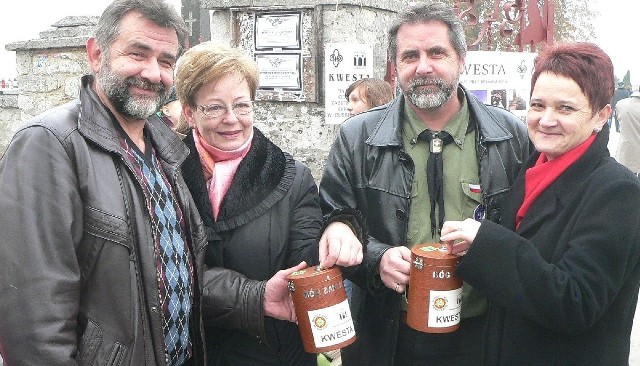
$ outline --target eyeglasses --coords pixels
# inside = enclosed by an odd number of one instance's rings
[[[223,105],[218,104],[214,104],[206,106],[197,106],[197,108],[201,110],[204,115],[210,117],[214,118],[218,118],[224,115],[231,109],[235,115],[243,116],[248,114],[252,111],[253,107],[253,102],[249,101],[242,101],[234,104],[230,107]]]

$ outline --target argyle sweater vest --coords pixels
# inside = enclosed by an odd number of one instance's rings
[[[121,138],[120,142],[134,168],[135,173],[142,187],[145,197],[145,201],[150,214],[157,274],[160,302],[163,318],[163,326],[167,365],[172,366],[183,365],[191,356],[191,344],[189,326],[193,297],[193,265],[184,233],[185,224],[181,208],[178,204],[171,186],[160,165],[150,141],[146,140],[148,154],[142,154],[129,138]]]

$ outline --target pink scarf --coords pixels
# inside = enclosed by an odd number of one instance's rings
[[[209,198],[213,211],[214,219],[217,219],[221,202],[229,188],[239,165],[250,149],[253,136],[253,131],[245,143],[237,149],[232,151],[224,151],[210,145],[203,139],[198,130],[194,128],[193,135],[196,148],[199,155],[201,164],[207,184]]]

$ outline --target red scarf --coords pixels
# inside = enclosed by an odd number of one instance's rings
[[[523,202],[517,213],[516,220],[516,228],[518,228],[527,211],[544,190],[548,188],[564,171],[581,157],[591,145],[595,139],[596,135],[591,135],[587,140],[559,157],[551,161],[547,160],[546,155],[541,153],[534,166],[528,169],[525,174],[525,192]]]

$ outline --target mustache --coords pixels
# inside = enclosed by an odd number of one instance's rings
[[[124,81],[128,87],[132,86],[150,91],[152,91],[162,95],[166,94],[166,89],[163,83],[153,83],[146,79],[139,77],[129,77]]]
[[[445,85],[443,80],[439,78],[430,78],[418,77],[420,78],[415,78],[411,80],[410,85],[411,89],[420,86],[425,86],[434,85],[439,87],[443,87]]]

